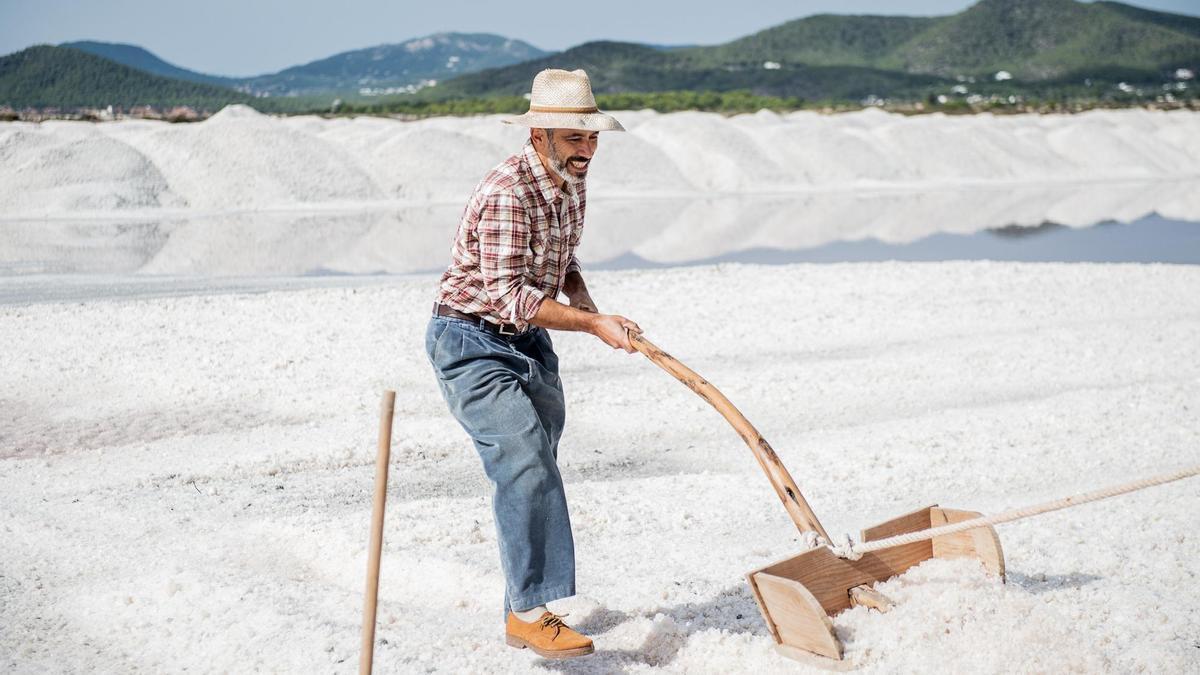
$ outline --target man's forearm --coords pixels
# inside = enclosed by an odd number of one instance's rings
[[[635,349],[629,338],[629,332],[641,333],[641,329],[637,324],[622,316],[596,313],[595,307],[589,307],[591,311],[563,304],[549,297],[544,297],[534,316],[529,320],[530,324],[549,329],[586,332],[596,336],[611,347],[633,353]]]
[[[587,332],[594,333],[594,328],[598,314],[579,310],[547,297],[542,302],[536,314],[529,322],[534,325],[550,329]]]

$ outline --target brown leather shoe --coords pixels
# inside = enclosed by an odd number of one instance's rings
[[[547,611],[538,619],[532,622],[523,622],[510,611],[506,622],[506,641],[509,646],[532,649],[538,655],[548,659],[563,659],[581,656],[593,653],[594,649],[592,640],[568,627],[559,616]]]

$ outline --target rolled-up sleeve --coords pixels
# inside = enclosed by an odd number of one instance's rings
[[[569,262],[564,273],[569,274],[573,272],[582,274],[581,266],[576,256],[572,254]]]
[[[480,268],[485,292],[501,318],[523,331],[537,313],[545,297],[543,292],[529,283],[527,275],[530,255],[531,225],[528,215],[519,199],[509,191],[498,191],[487,196],[481,205],[477,229],[480,257]]]

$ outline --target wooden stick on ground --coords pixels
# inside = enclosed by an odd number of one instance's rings
[[[635,348],[653,362],[688,387],[717,410],[734,428],[751,450],[794,523],[801,532],[814,531],[828,541],[829,537],[798,488],[791,476],[769,444],[731,402],[715,387],[689,368],[639,334],[630,333],[629,338]]]
[[[379,575],[390,451],[395,394],[393,390],[386,390],[383,397],[377,455],[374,499],[364,604],[361,654],[359,672],[363,675],[368,675],[372,672]]]

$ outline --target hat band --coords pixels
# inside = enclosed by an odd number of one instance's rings
[[[594,113],[599,112],[599,108],[595,106],[587,107],[570,107],[548,106],[537,105],[531,104],[529,110],[531,112],[567,113]]]

